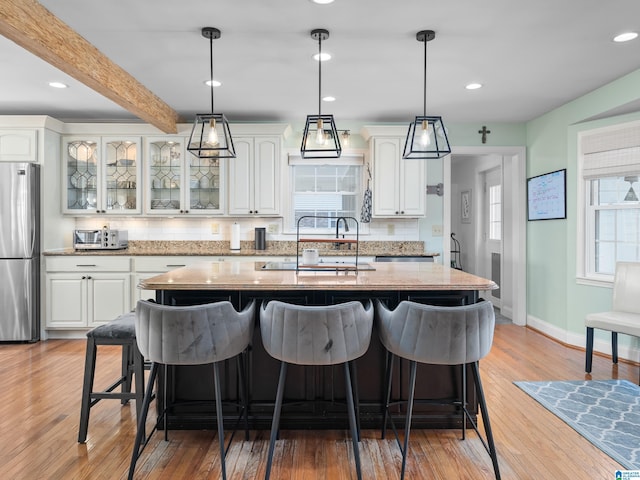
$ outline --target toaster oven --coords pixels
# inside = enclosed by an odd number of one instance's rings
[[[109,250],[126,249],[128,246],[128,234],[126,230],[113,230],[106,228],[92,230],[75,230],[73,241],[74,249],[79,250],[96,250],[105,249]]]

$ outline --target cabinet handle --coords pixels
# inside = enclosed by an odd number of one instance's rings
[[[86,276],[82,276],[81,279],[83,279],[83,280],[88,278]]]
[[[169,264],[165,266],[168,268],[183,267],[187,266],[184,264]]]
[[[87,276],[87,280],[88,278],[89,280],[93,278],[91,276]]]
[[[187,214],[189,213],[189,210],[185,210],[184,213]]]
[[[399,214],[399,211],[395,211],[395,214]]]
[[[406,212],[402,211],[401,210],[401,214],[404,214]]]
[[[94,264],[76,264],[76,267],[96,267],[96,265]]]
[[[258,214],[258,211],[256,210],[253,212],[256,214]]]

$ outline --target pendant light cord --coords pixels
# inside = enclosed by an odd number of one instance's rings
[[[426,116],[426,106],[427,84],[427,46],[428,40],[427,42],[427,37],[425,34],[424,45],[424,75],[423,84],[424,88],[423,107],[423,116]]]
[[[322,87],[321,76],[322,54],[322,34],[320,34],[319,36],[318,34],[319,50],[318,58],[319,70],[319,81],[318,83],[319,87],[318,102],[318,106],[319,118],[321,115],[321,85]]]
[[[213,36],[210,36],[210,79],[209,84],[210,82],[211,102],[211,114],[215,113],[214,112],[214,97],[213,74]]]

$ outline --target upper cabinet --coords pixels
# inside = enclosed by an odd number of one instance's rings
[[[279,215],[279,211],[281,136],[245,136],[233,138],[237,156],[229,161],[229,215],[259,215],[270,216]]]
[[[139,137],[84,137],[63,137],[62,168],[63,190],[62,207],[63,213],[78,215],[97,214],[127,215],[141,213],[141,143]]]
[[[374,137],[371,144],[373,169],[373,217],[417,217],[425,215],[426,195],[426,171],[425,160],[407,160],[402,158],[402,149],[404,145],[404,138],[398,137]]]
[[[177,214],[203,215],[220,214],[224,213],[224,164],[223,160],[214,157],[202,159],[186,152],[185,147],[186,139],[182,137],[147,137],[146,142],[146,192],[145,212],[158,215]]]
[[[37,131],[34,129],[0,129],[0,161],[12,161],[37,162]]]

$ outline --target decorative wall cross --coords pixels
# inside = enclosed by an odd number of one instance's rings
[[[477,132],[480,134],[482,134],[482,143],[485,144],[487,139],[487,134],[490,134],[491,132],[489,129],[488,131],[486,126],[482,126],[482,129]]]

